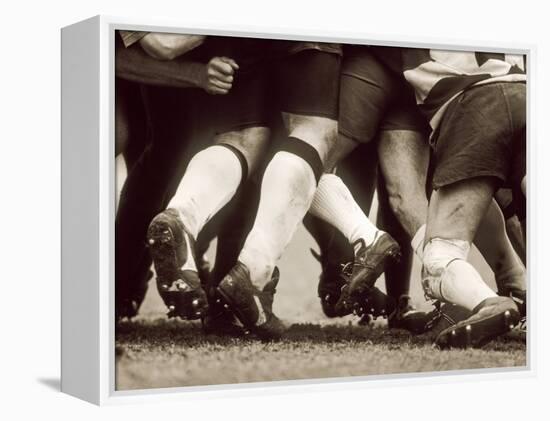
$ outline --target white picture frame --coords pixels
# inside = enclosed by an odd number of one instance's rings
[[[527,368],[464,370],[455,372],[406,374],[315,380],[304,380],[232,385],[188,387],[131,391],[116,391],[114,377],[115,356],[114,335],[114,231],[115,205],[114,114],[114,36],[117,29],[283,39],[325,41],[375,45],[441,48],[454,50],[503,51],[527,55],[529,84],[527,109],[530,114],[531,93],[536,83],[531,72],[536,56],[535,46],[491,43],[462,43],[456,40],[439,40],[398,37],[389,39],[372,34],[294,30],[282,32],[275,28],[244,27],[228,25],[199,25],[167,20],[97,16],[62,29],[62,366],[61,391],[99,405],[174,399],[201,399],[213,396],[232,396],[262,394],[277,387],[277,393],[294,393],[298,391],[329,390],[334,387],[377,387],[381,384],[420,384],[469,380],[469,375],[475,374],[477,379],[507,379],[533,376],[536,371],[536,358],[530,330],[527,337]],[[531,136],[528,123],[528,162],[531,161]],[[536,289],[533,280],[528,278],[528,288],[532,295]],[[537,313],[531,300],[528,311],[528,318]],[[528,202],[528,222],[532,221],[531,206]]]

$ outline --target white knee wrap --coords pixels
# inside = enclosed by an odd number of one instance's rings
[[[425,245],[423,256],[422,285],[426,296],[437,300],[447,301],[444,295],[442,284],[446,276],[454,276],[455,271],[447,271],[448,266],[453,262],[460,264],[464,263],[469,266],[466,261],[470,248],[470,243],[465,240],[433,238]]]

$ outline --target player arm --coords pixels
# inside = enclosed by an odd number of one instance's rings
[[[189,61],[180,60],[170,61],[161,61],[156,59],[145,53],[139,45],[135,45],[128,48],[122,48],[117,51],[116,58],[116,75],[121,78],[135,82],[159,86],[185,88],[194,87],[205,88],[206,84],[206,64]]]
[[[168,61],[163,61],[155,59],[143,51],[139,45],[134,45],[128,48],[118,48],[116,55],[116,75],[124,79],[140,83],[158,86],[184,88],[201,88],[212,94],[227,94],[232,86],[234,72],[238,69],[238,65],[231,59],[223,57],[214,57],[206,64],[180,59]]]
[[[202,44],[206,37],[202,35],[187,35],[179,34],[157,33],[149,33],[142,37],[139,42],[144,51],[152,57],[158,60],[172,60],[194,49]]]

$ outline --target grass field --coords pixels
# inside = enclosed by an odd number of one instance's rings
[[[279,263],[281,278],[274,304],[275,313],[290,327],[282,342],[266,344],[249,339],[236,339],[202,334],[199,323],[166,319],[164,306],[152,282],[137,319],[120,325],[117,337],[117,351],[116,378],[117,390],[284,380],[418,372],[497,367],[526,366],[526,349],[524,336],[514,331],[480,349],[442,351],[432,348],[430,336],[413,337],[402,331],[388,331],[382,321],[370,326],[358,326],[352,316],[340,319],[327,319],[322,313],[316,291],[320,268],[308,250],[316,246],[309,235],[301,226]],[[417,307],[428,308],[429,304],[424,300],[418,277],[421,268],[414,262],[411,295]],[[471,257],[489,284],[494,286],[491,273],[476,254]],[[125,174],[119,164],[118,182],[120,187]],[[383,287],[383,282],[379,279],[377,286]]]
[[[117,389],[133,389],[251,382],[318,378],[465,369],[477,368],[522,366],[526,364],[524,340],[515,332],[480,349],[441,351],[432,348],[430,338],[426,336],[413,337],[402,331],[389,331],[382,327],[370,327],[341,325],[295,324],[290,327],[283,341],[276,343],[264,343],[251,339],[239,339],[202,334],[199,323],[158,320],[131,322],[123,325],[117,342],[122,353],[117,359]]]

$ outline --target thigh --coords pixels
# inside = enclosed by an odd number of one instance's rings
[[[208,97],[205,104],[204,114],[210,117],[211,121],[215,126],[215,131],[218,135],[228,132],[233,132],[253,127],[268,127],[274,108],[270,98],[270,75],[262,66],[253,71],[242,74],[238,69],[233,86],[227,95],[215,96]]]
[[[338,98],[341,55],[315,49],[307,49],[287,56],[278,61],[274,66],[273,81],[280,110],[285,113],[306,116],[321,117],[336,120],[338,115]]]
[[[339,134],[358,143],[366,143],[372,141],[375,137],[390,105],[394,99],[396,80],[370,51],[368,47],[353,47],[345,50],[340,79],[339,108]]]

